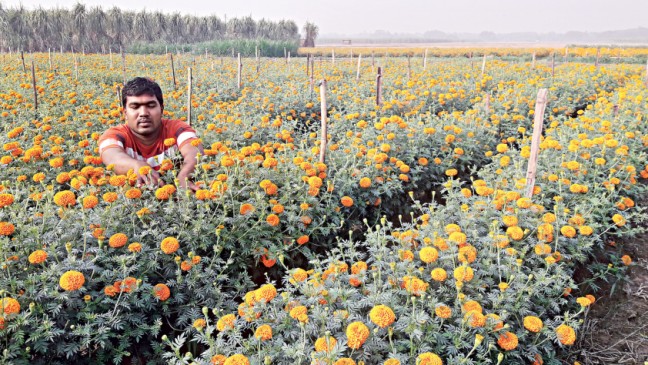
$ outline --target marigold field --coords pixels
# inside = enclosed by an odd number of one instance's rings
[[[420,56],[406,57],[380,56],[357,58],[340,57],[244,58],[239,88],[237,59],[175,54],[175,74],[168,56],[126,55],[126,60],[108,55],[26,54],[24,67],[20,54],[0,54],[3,76],[0,82],[0,303],[0,362],[8,364],[504,364],[557,364],[587,362],[569,350],[583,333],[583,321],[599,295],[573,281],[575,269],[585,267],[599,277],[621,276],[633,262],[621,247],[609,252],[605,266],[594,262],[611,239],[639,235],[646,220],[645,209],[634,202],[646,192],[648,140],[646,70],[644,63],[593,62],[591,50],[552,60],[546,53],[531,61],[527,54],[491,55],[482,66],[482,58]],[[188,67],[192,67],[191,122],[206,149],[194,176],[202,188],[194,193],[180,189],[174,179],[180,161],[171,158],[162,164],[163,188],[134,187],[135,174],[117,175],[101,163],[96,141],[105,129],[122,122],[118,89],[125,79],[145,75],[159,82],[165,92],[165,117],[187,119]],[[541,88],[549,89],[533,196],[525,196],[536,96]],[[326,78],[327,131],[324,163],[320,162],[322,134],[319,81]],[[382,68],[382,105],[376,105],[376,67]],[[630,57],[647,54],[638,48]],[[37,88],[32,84],[31,60]]]

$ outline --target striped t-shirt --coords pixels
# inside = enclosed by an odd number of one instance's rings
[[[110,128],[98,139],[100,155],[106,150],[112,148],[121,148],[130,156],[138,160],[145,161],[154,169],[158,170],[164,159],[173,157],[178,153],[181,147],[193,140],[197,139],[196,131],[185,122],[178,120],[170,120],[162,119],[162,130],[156,142],[151,145],[147,146],[141,143],[132,133],[129,127],[125,124]],[[165,145],[164,141],[171,138],[175,138],[175,144],[168,147]]]

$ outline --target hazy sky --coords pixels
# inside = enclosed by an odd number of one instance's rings
[[[230,18],[250,15],[257,20],[263,18],[272,20],[291,19],[301,28],[307,20],[319,25],[320,34],[353,34],[383,30],[395,33],[420,33],[430,30],[438,30],[449,33],[492,31],[498,33],[518,32],[561,33],[569,31],[594,31],[617,30],[648,26],[648,0],[547,0],[541,1],[519,0],[365,0],[230,0],[219,1],[211,0],[156,0],[148,2],[128,0],[81,0],[87,7],[102,6],[105,10],[115,5],[123,9],[174,12],[196,15],[214,15]],[[22,3],[26,8],[31,9],[41,6],[45,8],[58,7],[71,8],[80,0],[0,0],[5,7],[15,7]]]

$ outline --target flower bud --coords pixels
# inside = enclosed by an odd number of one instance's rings
[[[209,309],[205,306],[206,307],[202,307],[202,312],[204,316],[207,316],[208,315],[208,311]]]

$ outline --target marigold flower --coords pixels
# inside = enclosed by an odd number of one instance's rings
[[[477,251],[475,247],[471,245],[467,245],[467,246],[462,247],[459,249],[458,256],[458,260],[463,263],[471,263],[475,261],[476,259]]]
[[[196,319],[193,324],[193,327],[199,331],[203,329],[206,325],[206,323],[205,319],[199,318],[200,319]]]
[[[387,306],[383,305],[377,305],[372,308],[369,314],[370,320],[380,328],[384,328],[389,326],[394,323],[395,319],[395,315],[392,309]]]
[[[250,363],[247,357],[241,354],[236,354],[231,356],[226,359],[223,365],[250,365]]]
[[[135,289],[137,285],[137,281],[138,280],[133,277],[127,277],[122,281],[116,281],[113,285],[115,289],[119,292],[122,292],[129,293],[134,289]]]
[[[233,329],[235,324],[236,318],[234,314],[228,314],[223,316],[217,321],[217,322],[216,326],[218,330],[222,332],[229,329]]]
[[[165,142],[163,142],[166,147],[170,147],[176,144],[176,142],[175,138],[168,138],[163,141]]]
[[[513,333],[509,331],[506,331],[500,335],[497,342],[500,347],[505,350],[509,351],[515,349],[518,345],[518,337]]]
[[[17,314],[19,313],[21,308],[20,304],[16,299],[8,297],[5,297],[0,300],[3,309],[3,313],[6,315]],[[1,319],[3,317],[1,316],[0,316]]]
[[[254,295],[256,303],[257,302],[264,302],[268,303],[269,302],[277,296],[277,291],[274,285],[272,284],[265,284],[258,289],[254,291]]]
[[[471,267],[467,266],[460,266],[456,268],[455,267],[453,274],[454,278],[458,281],[463,282],[467,282],[473,279],[474,275],[473,269]]]
[[[166,254],[171,254],[175,252],[179,249],[179,243],[177,239],[173,237],[167,237],[163,239],[161,243],[161,247],[162,251]]]
[[[245,203],[241,205],[240,210],[240,214],[242,215],[246,215],[254,211],[254,209],[255,209],[253,205],[248,203]]]
[[[621,261],[622,261],[624,265],[629,266],[632,262],[632,258],[628,255],[624,255],[621,257]]]
[[[302,305],[298,305],[291,309],[289,313],[290,317],[297,320],[301,322],[307,322],[308,320],[307,313],[307,309],[306,307]]]
[[[170,296],[170,290],[168,286],[162,283],[161,283],[154,285],[153,291],[154,295],[158,300],[162,301],[166,301]]]
[[[622,215],[618,214],[614,214],[612,218],[613,222],[619,227],[625,225],[626,221],[624,217]]]
[[[428,264],[436,261],[437,260],[439,255],[437,250],[433,247],[427,246],[422,248],[419,252],[419,257],[424,263],[428,263]]]
[[[108,296],[113,297],[118,294],[119,290],[114,287],[114,285],[109,285],[104,288],[104,294]]]
[[[128,238],[124,233],[117,233],[112,235],[109,239],[109,246],[113,248],[120,248],[124,246],[127,242]]]
[[[182,271],[188,271],[193,267],[192,264],[185,260],[181,262],[180,267]]]
[[[405,276],[402,280],[401,287],[403,288],[413,295],[420,295],[424,293],[428,288],[429,284],[425,282],[418,278],[411,276]]]
[[[516,201],[516,205],[520,208],[525,209],[531,207],[532,203],[531,199],[529,198],[523,197],[525,198],[520,198]]]
[[[573,328],[565,324],[561,324],[561,325],[557,327],[555,331],[558,339],[563,345],[571,345],[575,343],[576,338],[576,334]]]
[[[72,206],[76,204],[76,197],[74,193],[73,192],[68,190],[64,190],[55,194],[54,199],[55,204],[59,206],[64,208]]]
[[[268,340],[272,338],[272,329],[269,325],[265,324],[260,326],[255,330],[254,337],[262,341],[264,341]]]
[[[14,196],[12,194],[8,193],[1,193],[0,196],[0,208],[2,208],[10,205],[13,204],[14,200]]]
[[[348,325],[346,330],[347,340],[347,345],[352,349],[357,349],[361,347],[365,342],[369,336],[370,332],[367,326],[363,322],[357,321]]]
[[[592,303],[589,298],[585,297],[578,297],[576,300],[579,305],[581,305],[581,307],[587,307],[591,305]]]
[[[140,243],[136,242],[129,244],[128,249],[129,252],[133,252],[133,253],[137,252],[141,252],[142,248],[142,246]]]
[[[417,357],[416,364],[421,365],[443,365],[443,361],[442,360],[437,354],[429,352],[426,352],[421,354]]]
[[[367,177],[364,177],[360,179],[359,184],[360,187],[365,189],[371,187],[372,183],[371,179]]]
[[[543,329],[543,323],[541,319],[535,316],[525,316],[523,320],[523,324],[525,328],[531,332],[536,333]]]
[[[447,278],[447,272],[442,268],[436,268],[431,271],[431,275],[432,279],[438,282],[442,282],[446,280]]]
[[[345,196],[341,198],[341,204],[345,207],[349,207],[353,206],[354,202],[352,198],[347,196]]]
[[[391,358],[387,360],[382,364],[385,365],[401,365],[401,363],[398,359],[392,358]]]
[[[560,231],[562,235],[566,236],[564,237],[572,238],[576,236],[576,230],[574,227],[567,225],[562,227],[561,227]]]
[[[137,199],[141,197],[142,196],[142,192],[140,189],[136,188],[129,188],[125,193],[126,198],[131,199]]]
[[[315,345],[314,345],[316,353],[317,352],[330,352],[334,348],[337,343],[337,341],[334,337],[328,336],[326,337],[320,337],[315,341]]]
[[[108,203],[112,203],[118,199],[118,194],[114,192],[108,192],[104,194],[103,193],[102,198],[103,200]]]
[[[275,226],[279,225],[280,221],[280,218],[275,214],[269,214],[266,219],[266,222],[271,226]]]
[[[298,236],[297,242],[299,245],[303,245],[309,242],[309,236],[307,235],[303,235],[299,237]]]
[[[85,281],[85,277],[80,271],[71,270],[66,272],[60,277],[59,284],[64,290],[69,291],[75,291],[79,289],[84,285]]]
[[[462,309],[466,312],[468,312],[474,310],[480,312],[481,314],[483,310],[480,304],[477,302],[473,300],[469,300],[471,301],[467,301],[462,305]]]
[[[31,264],[40,264],[44,262],[47,259],[48,255],[44,250],[36,250],[29,255],[28,260]]]
[[[307,279],[308,275],[306,271],[304,269],[298,268],[296,269],[295,269],[292,275],[292,278],[297,282],[302,282]]]
[[[486,322],[486,316],[485,316],[480,312],[476,310],[471,310],[464,315],[464,321],[468,322],[469,325],[474,328],[481,327],[485,326]]]
[[[334,364],[332,365],[356,365],[356,363],[353,359],[349,358],[341,358],[337,360],[336,360]]]
[[[210,364],[213,365],[224,365],[226,360],[227,360],[227,357],[221,354],[219,354],[212,356],[212,358],[210,360]]]

